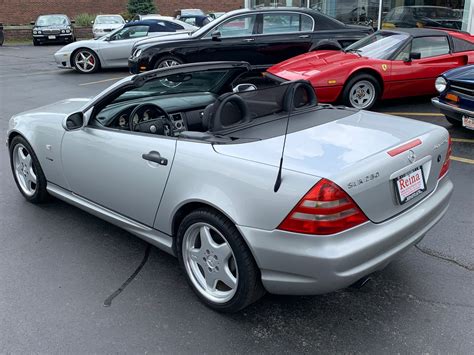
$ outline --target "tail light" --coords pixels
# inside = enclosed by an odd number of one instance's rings
[[[450,158],[452,151],[452,143],[451,138],[449,135],[448,143],[448,147],[444,162],[443,163],[438,179],[438,180],[444,177],[447,173],[449,169],[450,163]]]
[[[347,193],[334,183],[326,179],[322,179],[303,197],[279,226],[278,229],[297,233],[323,235],[327,235],[337,233],[348,229],[367,221],[368,220],[365,215]]]

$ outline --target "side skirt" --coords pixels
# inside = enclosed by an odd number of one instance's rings
[[[56,185],[48,183],[47,187],[47,191],[53,196],[83,210],[106,221],[115,225],[135,235],[149,243],[170,254],[175,256],[172,245],[173,245],[173,237],[135,221],[115,212],[105,208],[93,202],[75,194]]]

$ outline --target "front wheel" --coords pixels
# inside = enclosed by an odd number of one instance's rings
[[[362,109],[367,110],[371,108],[376,102],[380,96],[381,88],[378,80],[369,74],[359,74],[350,79],[345,86],[343,92],[342,97],[344,105],[362,110]]]
[[[185,271],[188,282],[201,301],[213,309],[222,312],[236,312],[254,302],[265,293],[261,282],[259,270],[250,251],[233,223],[223,216],[210,209],[200,209],[192,212],[184,218],[178,229],[177,238],[178,257],[181,265]]]
[[[41,203],[47,201],[49,197],[46,187],[46,179],[39,162],[32,148],[24,138],[20,136],[16,136],[12,141],[10,145],[10,162],[15,181],[19,190],[28,201],[34,203]]]
[[[169,55],[171,56],[166,56],[159,58],[154,67],[156,69],[166,68],[175,66],[183,64],[184,62],[180,59],[174,56],[173,56]]]
[[[98,58],[96,54],[92,50],[86,49],[80,49],[74,53],[73,57],[72,62],[73,67],[80,73],[87,74],[96,72],[99,68],[100,63]]]

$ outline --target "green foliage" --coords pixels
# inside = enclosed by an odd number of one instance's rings
[[[81,27],[90,27],[92,22],[94,21],[96,16],[92,14],[85,13],[81,13],[76,16],[74,20],[75,20],[75,25]]]
[[[127,9],[127,10],[133,17],[137,14],[146,14],[155,13],[156,10],[155,5],[153,0],[128,0]]]

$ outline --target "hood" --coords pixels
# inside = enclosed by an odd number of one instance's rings
[[[84,40],[73,42],[66,45],[59,49],[55,54],[62,53],[70,53],[76,49],[82,47],[86,47],[92,49],[98,49],[103,42],[104,41],[99,38],[98,39],[94,39]]]
[[[84,107],[90,102],[91,98],[73,98],[59,101],[54,103],[31,110],[20,113],[14,116],[14,118],[25,117],[41,117],[46,120],[50,117],[64,117],[70,114],[80,111]]]
[[[125,24],[94,24],[93,27],[93,29],[98,29],[102,30],[107,29],[116,29],[123,26]]]
[[[67,27],[71,27],[72,30],[72,26],[71,24],[67,24],[49,25],[45,26],[37,25],[35,23],[34,27],[42,30],[49,29],[66,29]]]
[[[443,74],[444,77],[449,80],[460,81],[465,82],[474,83],[474,65],[469,65],[467,66],[459,67],[448,71]]]
[[[353,64],[355,61],[367,59],[354,53],[346,53],[342,51],[334,50],[323,50],[309,53],[298,56],[282,62],[269,68],[268,72],[288,80],[305,79],[308,77],[316,75],[321,71],[321,67],[330,64],[336,64],[341,66],[349,63]]]
[[[157,43],[172,41],[176,41],[189,39],[192,37],[188,34],[190,33],[186,31],[182,32],[165,35],[154,37],[144,39],[137,42],[134,47],[136,48],[139,46],[143,48],[144,47],[148,47]]]

